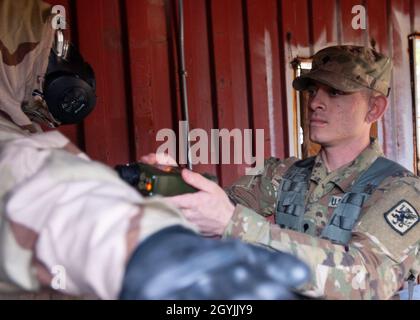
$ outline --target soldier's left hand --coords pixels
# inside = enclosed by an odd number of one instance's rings
[[[194,224],[203,235],[211,236],[222,235],[232,216],[234,211],[234,206],[229,199],[223,189],[214,182],[197,173],[185,169],[181,171],[184,181],[201,191],[165,198],[166,200],[180,209],[187,220]]]

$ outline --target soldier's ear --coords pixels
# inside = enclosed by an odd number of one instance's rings
[[[366,116],[366,120],[369,124],[373,123],[377,121],[382,117],[386,110],[388,104],[388,100],[385,96],[381,94],[382,95],[371,96],[369,100],[369,107],[368,112]]]

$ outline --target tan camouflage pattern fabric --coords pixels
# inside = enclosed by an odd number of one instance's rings
[[[297,159],[287,159],[283,161],[272,158],[266,161],[265,170],[258,175],[244,177],[227,189],[228,195],[237,203],[234,214],[225,232],[224,237],[237,237],[251,243],[259,244],[294,254],[307,263],[312,271],[312,282],[302,289],[306,294],[329,299],[389,299],[400,290],[410,272],[417,276],[420,274],[420,222],[402,236],[386,222],[384,215],[391,210],[402,200],[409,202],[419,214],[420,210],[420,179],[414,175],[394,176],[385,179],[364,205],[360,219],[353,230],[351,242],[346,246],[337,245],[319,237],[323,229],[330,218],[334,209],[334,199],[343,195],[362,172],[382,154],[377,141],[372,139],[370,146],[365,150],[351,163],[328,174],[319,154],[316,158],[314,168],[312,172],[309,191],[306,197],[305,225],[306,231],[302,233],[284,229],[268,220],[274,216],[279,179]]]
[[[32,124],[30,119],[22,110],[22,105],[31,105],[36,102],[32,96],[33,89],[41,89],[41,80],[44,75],[48,65],[48,60],[54,37],[54,32],[51,22],[52,18],[50,5],[42,1],[36,0],[1,0],[0,5],[0,109],[12,118],[13,122],[21,126],[28,126]]]
[[[312,62],[312,68],[310,72],[302,75],[293,81],[293,87],[297,90],[306,90],[311,80],[315,80],[325,84],[333,88],[346,92],[355,92],[365,88],[371,89],[381,93],[386,96],[388,95],[388,88],[390,87],[391,71],[392,66],[391,59],[369,48],[360,46],[332,46],[319,51],[314,56]]]
[[[179,224],[192,228],[184,219],[178,210],[167,205],[157,197],[143,199],[138,192],[120,179],[114,170],[100,163],[91,160],[58,132],[54,131],[40,134],[33,134],[23,131],[8,120],[0,116],[0,295],[4,297],[24,291],[29,292],[38,292],[43,288],[51,289],[54,275],[52,271],[55,266],[63,266],[66,277],[66,286],[59,292],[67,295],[114,299],[118,296],[126,264],[132,252],[141,241],[152,234],[166,227]]]
[[[56,266],[62,268],[65,283],[54,297],[59,298],[64,295],[113,299],[118,296],[126,264],[132,252],[141,241],[150,235],[168,226],[179,224],[190,227],[177,210],[165,204],[158,198],[144,199],[132,188],[120,179],[114,170],[102,164],[92,161],[65,137],[56,131],[44,133],[30,134],[40,131],[40,127],[32,123],[22,110],[22,105],[34,103],[31,94],[33,90],[40,87],[47,66],[54,35],[50,5],[39,0],[1,0],[0,5],[0,216],[0,299],[15,298],[51,298]]]

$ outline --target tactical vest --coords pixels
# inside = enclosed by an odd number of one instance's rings
[[[367,170],[362,173],[352,186],[350,190],[344,194],[341,201],[335,209],[328,223],[322,232],[321,238],[327,239],[335,243],[343,245],[347,245],[351,238],[352,231],[360,215],[363,205],[384,179],[392,175],[409,171],[397,163],[380,156]],[[289,168],[281,180],[278,190],[276,213],[276,223],[283,228],[291,229],[300,232],[304,232],[305,199],[309,189],[309,181],[315,161],[315,157],[311,157],[297,162]]]

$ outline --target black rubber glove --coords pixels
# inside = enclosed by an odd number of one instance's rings
[[[127,266],[120,295],[121,299],[202,300],[216,300],[297,299],[302,297],[294,290],[309,280],[309,268],[292,255],[247,244],[237,240],[221,240],[204,238],[180,226],[174,226],[165,229],[153,235],[140,244],[133,254]]]

